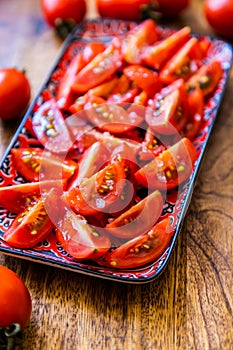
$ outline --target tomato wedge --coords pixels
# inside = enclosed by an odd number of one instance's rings
[[[83,181],[93,175],[102,168],[104,164],[106,164],[110,157],[110,153],[108,149],[105,147],[104,143],[97,141],[86,150],[80,160],[78,164],[78,170],[76,175],[72,180],[72,181],[69,185],[69,189],[73,188],[79,185]]]
[[[175,81],[167,87],[163,88],[160,92],[155,95],[155,97],[148,102],[149,107],[146,112],[145,119],[151,129],[155,130],[158,134],[173,134],[181,131],[185,125],[187,120],[188,114],[187,94],[183,78]]]
[[[104,51],[105,47],[104,43],[100,42],[92,42],[86,44],[81,51],[80,51],[73,57],[66,70],[64,75],[59,83],[56,95],[56,98],[59,102],[59,107],[64,109],[68,109],[70,105],[74,102],[75,97],[71,89],[71,85],[74,83],[75,77],[82,68],[87,64],[99,53]]]
[[[154,96],[157,91],[162,87],[162,85],[158,77],[158,73],[150,69],[138,64],[139,65],[134,64],[136,65],[130,65],[126,67],[123,71],[126,76],[135,84],[147,93],[148,96],[150,97]]]
[[[57,156],[48,151],[44,151],[43,149],[39,148],[12,148],[11,151],[11,155],[12,161],[16,170],[26,179],[30,181],[38,181],[44,179],[48,180],[55,179],[69,179],[74,173],[77,168],[77,163],[70,159],[64,159]]]
[[[162,212],[163,206],[163,198],[160,192],[156,190],[143,199],[128,210],[123,213],[118,217],[106,225],[106,229],[114,236],[121,238],[128,239],[136,237],[151,228],[155,223],[158,219]]]
[[[194,63],[193,51],[198,42],[197,38],[193,37],[186,42],[179,50],[165,65],[159,73],[159,77],[164,83],[169,84],[177,79],[181,78],[186,80],[199,68],[195,62]]]
[[[41,143],[48,150],[55,153],[67,153],[71,148],[73,144],[72,140],[62,114],[55,100],[51,99],[43,103],[39,108],[34,114],[32,120],[32,126],[35,133],[38,139]]]
[[[15,185],[0,187],[0,205],[7,210],[15,213],[19,213],[23,211],[30,205],[30,206],[37,202],[38,199],[41,195],[41,191],[47,191],[54,187],[63,187],[64,183],[57,180],[53,181],[52,179],[47,181],[24,183]]]
[[[145,65],[153,68],[159,71],[163,65],[169,60],[186,41],[190,38],[191,28],[186,26],[171,35],[166,38],[161,40],[162,41],[157,42],[153,45],[149,45],[144,48],[142,55],[142,61]]]
[[[141,64],[141,56],[142,50],[144,46],[149,45],[153,43],[157,40],[159,36],[159,32],[157,27],[155,23],[152,19],[147,19],[132,29],[128,33],[122,42],[122,52],[123,58],[127,63],[132,64]]]
[[[88,118],[93,125],[97,126],[100,130],[109,132],[113,134],[121,134],[128,131],[133,129],[142,123],[143,119],[144,120],[142,116],[134,110],[134,111],[123,108],[124,104],[109,103],[106,103],[95,106],[92,106],[92,108],[86,110]]]
[[[88,224],[85,218],[70,211],[66,211],[65,215],[61,219],[57,224],[55,229],[57,238],[60,243],[65,250],[73,257],[78,260],[90,259],[95,260],[106,253],[110,248],[111,244],[109,236],[104,233],[99,227],[98,230],[94,227]]]
[[[182,132],[182,136],[188,138],[192,140],[196,137],[201,128],[204,121],[204,112],[205,102],[203,93],[201,89],[199,88],[195,88],[197,89],[191,90],[188,94],[188,119]]]
[[[105,50],[97,55],[76,75],[75,80],[71,87],[73,91],[79,94],[84,93],[108,79],[120,68],[122,64],[121,45],[120,40],[115,37]]]
[[[126,242],[107,254],[106,259],[108,265],[117,269],[121,269],[134,268],[145,265],[149,263],[154,262],[163,254],[169,243],[174,232],[173,228],[170,224],[170,218],[166,218],[161,221],[157,223],[147,232]]]
[[[117,159],[110,162],[111,163],[95,174],[88,179],[81,182],[79,186],[71,189],[64,193],[62,197],[69,206],[77,213],[84,215],[91,215],[101,211],[103,212],[107,212],[110,205],[118,199],[121,194],[124,187],[125,181],[125,174],[124,163]]]
[[[212,60],[201,66],[197,72],[189,78],[186,84],[188,91],[189,91],[196,88],[197,87],[201,88],[202,91],[205,97],[213,92],[216,88],[219,82],[223,75],[223,70],[219,61],[215,60]]]
[[[135,176],[138,182],[142,184],[143,186],[162,190],[166,190],[171,189],[176,187],[188,179],[192,172],[192,169],[197,157],[195,148],[192,142],[188,138],[184,138],[172,146],[161,153],[155,158],[135,173]]]
[[[14,247],[21,248],[30,248],[34,246],[45,238],[53,228],[53,224],[48,216],[46,211],[42,200],[38,198],[38,201],[30,205],[15,218],[12,224],[9,228],[4,234],[4,238],[6,242],[10,245]]]

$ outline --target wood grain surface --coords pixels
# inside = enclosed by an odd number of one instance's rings
[[[25,340],[22,350],[97,350],[101,349],[122,350],[177,350],[229,350],[233,349],[233,269],[233,128],[233,69],[231,71],[224,98],[210,139],[205,157],[183,227],[170,262],[164,273],[152,283],[141,285],[129,285],[90,277],[0,254],[0,263],[7,266],[17,272],[25,282],[31,293],[33,308],[31,320],[25,330]],[[26,69],[32,88],[33,96],[37,93],[59,52],[62,42],[44,21],[40,8],[39,0],[0,0],[0,67],[13,66]],[[168,24],[179,27],[189,24],[193,31],[205,34],[213,34],[202,13],[203,0],[193,0],[190,8],[175,22]],[[6,123],[0,122],[0,156],[2,156],[20,120]],[[88,17],[96,17],[96,12],[94,1],[88,1]]]

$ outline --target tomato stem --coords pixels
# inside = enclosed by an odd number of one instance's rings
[[[7,327],[0,327],[0,349],[13,350],[15,349],[15,347],[21,344],[22,344],[23,340],[23,333],[22,333],[20,325],[18,323],[14,323]]]

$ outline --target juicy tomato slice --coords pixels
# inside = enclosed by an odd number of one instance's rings
[[[122,64],[121,45],[119,38],[114,38],[104,51],[95,56],[80,72],[76,75],[75,80],[71,87],[73,91],[79,94],[84,93],[108,79],[120,68]]]
[[[14,220],[12,224],[9,228],[4,234],[4,238],[7,243],[12,246],[19,248],[29,248],[33,247],[47,236],[53,228],[53,224],[48,216],[43,203],[40,198],[36,203],[28,206],[23,212],[19,213],[17,217]]]
[[[106,148],[103,142],[97,141],[86,150],[80,160],[78,164],[78,168],[76,176],[73,177],[72,181],[69,185],[69,189],[73,188],[79,185],[83,180],[87,179],[93,175],[102,168],[104,164],[106,164],[110,157],[110,153],[108,149]]]
[[[188,107],[189,105],[188,112],[188,119],[186,124],[182,132],[183,137],[186,137],[192,140],[196,137],[198,133],[201,129],[204,119],[204,109],[205,105],[204,96],[202,91],[199,87],[195,89],[190,91],[188,95]]]
[[[124,69],[124,73],[132,82],[138,86],[147,93],[147,95],[151,97],[155,95],[155,94],[161,87],[161,83],[158,77],[158,73],[150,69],[138,64],[139,65],[130,65],[125,68]]]
[[[144,140],[141,145],[141,149],[139,153],[140,160],[144,161],[148,161],[154,159],[154,157],[158,156],[158,155],[167,148],[165,146],[158,137],[157,138],[154,131],[148,127],[146,131],[145,137]]]
[[[144,64],[157,70],[161,69],[161,68],[177,51],[190,37],[190,33],[191,31],[190,27],[186,26],[172,34],[171,35],[155,44],[146,46],[143,51],[142,56],[142,61]]]
[[[114,236],[125,239],[128,239],[136,237],[140,235],[152,227],[157,221],[161,214],[163,207],[163,198],[160,192],[156,190],[126,211],[119,216],[108,224],[106,225],[106,229]]]
[[[91,107],[93,108],[87,110],[87,114],[90,121],[93,125],[97,126],[100,130],[109,132],[113,134],[121,134],[128,131],[133,129],[142,123],[143,119],[142,116],[134,111],[123,108],[124,104],[109,103],[106,103]]]
[[[11,148],[11,154],[12,160],[16,170],[26,179],[30,181],[38,181],[41,179],[69,179],[74,173],[77,168],[77,163],[70,159],[63,159],[49,152],[39,148]]]
[[[141,56],[142,50],[145,45],[149,45],[153,43],[157,40],[159,36],[159,32],[157,27],[154,21],[150,19],[147,19],[132,29],[128,33],[122,42],[122,54],[125,61],[130,64],[141,64]]]
[[[212,60],[201,66],[197,72],[189,78],[186,84],[188,91],[189,91],[198,87],[201,88],[202,91],[204,95],[205,96],[209,95],[214,91],[223,75],[223,70],[219,61],[215,60]]]
[[[64,118],[55,100],[51,99],[43,103],[39,108],[34,114],[32,119],[32,123],[33,129],[38,139],[41,143],[48,150],[55,153],[67,153],[71,148],[73,144],[69,131],[64,120]]]
[[[135,176],[138,182],[144,186],[150,188],[154,188],[162,190],[168,190],[176,187],[188,179],[192,172],[192,169],[197,157],[195,148],[192,142],[188,138],[184,138],[172,146],[161,153],[155,158],[135,173]]]
[[[193,52],[194,48],[198,43],[197,38],[192,38],[184,44],[174,56],[168,61],[159,73],[159,77],[164,83],[169,84],[177,79],[181,78],[186,80],[198,69],[197,65],[194,61]]]
[[[117,269],[134,268],[145,265],[149,263],[154,262],[163,254],[169,243],[174,232],[170,223],[170,218],[166,218],[161,221],[157,223],[147,232],[126,242],[107,254],[106,259],[108,265]]]
[[[163,88],[160,92],[155,95],[154,99],[149,101],[149,107],[146,114],[145,119],[148,124],[150,128],[161,134],[173,134],[181,131],[185,125],[187,120],[188,114],[187,93],[185,88],[185,84],[182,78],[174,82],[167,87]]]
[[[114,202],[118,199],[121,194],[124,187],[125,181],[125,170],[122,162],[116,159],[88,179],[81,182],[79,186],[71,189],[64,193],[62,197],[69,206],[77,213],[84,215],[91,215],[101,211],[104,212],[108,212],[108,207]]]
[[[94,260],[105,254],[110,248],[111,243],[109,236],[104,233],[100,228],[96,229],[96,227],[88,224],[85,218],[72,212],[67,210],[65,214],[57,224],[56,227],[56,235],[58,240],[61,244],[64,249],[74,258],[79,260],[90,259]]]
[[[107,102],[123,103],[125,102],[132,103],[134,99],[138,94],[140,89],[136,86],[132,84],[132,83],[125,74],[122,74],[118,79],[118,80],[114,88],[111,92],[107,98]]]
[[[63,187],[63,183],[58,180],[53,181],[52,179],[47,181],[24,183],[15,185],[0,187],[0,205],[7,210],[15,213],[19,213],[23,211],[30,205],[36,202],[41,195],[41,191],[48,191],[52,187],[59,186]]]
[[[105,45],[101,42],[92,42],[85,45],[83,49],[74,56],[71,61],[66,70],[64,75],[59,83],[57,91],[56,97],[59,102],[59,107],[66,109],[68,109],[70,105],[74,100],[74,95],[71,89],[71,85],[74,83],[75,77],[82,68],[91,61],[94,57],[105,49]]]

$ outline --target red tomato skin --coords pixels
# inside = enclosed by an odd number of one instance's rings
[[[14,220],[12,224],[9,228],[4,234],[4,238],[6,242],[10,245],[14,247],[21,248],[29,248],[33,247],[38,243],[44,239],[53,228],[53,224],[47,214],[44,207],[43,203],[40,198],[36,203],[31,206],[26,208],[24,212],[19,213],[17,217]]]
[[[206,0],[204,4],[204,13],[208,22],[213,29],[220,34],[228,38],[233,38],[233,4],[232,0]]]
[[[112,77],[113,74],[120,68],[122,64],[121,47],[121,42],[116,36],[112,41],[107,47],[104,51],[98,54],[76,75],[75,80],[71,87],[74,92],[80,94],[85,93],[89,90],[102,83]]]
[[[169,243],[172,236],[174,232],[170,224],[170,220],[171,219],[167,218],[157,223],[147,232],[135,238],[130,240],[118,247],[114,250],[106,255],[106,260],[108,265],[112,267],[117,269],[134,268],[147,264],[158,259],[162,255]]]
[[[14,213],[19,213],[25,210],[27,206],[37,201],[41,194],[41,191],[47,191],[53,186],[63,186],[63,183],[59,181],[47,180],[49,181],[35,182],[25,183],[21,184],[2,187],[0,187],[0,205],[5,209]]]
[[[134,174],[138,182],[144,186],[150,188],[156,188],[162,190],[168,190],[176,187],[185,181],[191,174],[193,166],[196,160],[196,151],[194,146],[192,142],[187,138],[183,138],[178,142],[158,155],[158,156],[148,163]],[[175,175],[172,175],[173,171],[175,171]]]
[[[29,321],[31,315],[32,307],[31,297],[28,289],[22,279],[14,272],[8,268],[4,266],[0,266],[0,279],[1,283],[0,294],[0,327],[6,327],[14,323],[19,323],[22,330]]]
[[[88,224],[84,217],[75,214],[67,211],[62,219],[57,223],[56,228],[56,235],[58,240],[62,245],[67,252],[72,255],[75,259],[80,260],[87,259],[91,259],[95,260],[106,253],[110,249],[111,244],[109,236],[102,232],[99,227],[96,231],[96,227]]]
[[[165,17],[169,17],[176,16],[178,15],[190,5],[190,0],[157,0],[158,6],[158,12],[163,13],[161,14]]]
[[[163,199],[162,194],[156,190],[150,194],[135,205],[130,208],[108,224],[107,223],[106,228],[113,236],[125,239],[130,239],[138,236],[146,231],[152,227],[158,219],[162,212],[163,204]]]
[[[78,52],[76,56],[74,56],[69,65],[66,71],[59,84],[57,91],[56,98],[59,102],[59,107],[65,109],[69,109],[70,106],[74,101],[76,95],[71,91],[71,86],[75,80],[75,77],[83,67],[91,61],[94,57],[105,49],[105,45],[101,42],[92,42],[85,45],[82,51]]]
[[[0,119],[4,120],[8,120],[22,115],[25,111],[29,103],[31,95],[31,88],[28,80],[25,74],[21,71],[15,68],[2,68],[0,71]]]
[[[99,12],[100,16],[104,17],[113,18],[117,18],[125,20],[129,20],[136,21],[140,19],[140,15],[143,5],[146,5],[151,1],[147,0],[96,0],[96,4],[98,12]]]
[[[73,144],[69,131],[66,125],[64,117],[54,98],[43,103],[33,115],[32,124],[33,130],[38,139],[41,143],[48,150],[55,153],[66,153],[72,148]],[[52,120],[50,119],[52,114]]]
[[[74,22],[78,23],[82,21],[86,13],[86,1],[84,0],[41,0],[41,6],[42,12],[48,24],[53,27],[56,26],[56,21],[57,19],[66,20],[71,20],[71,18]]]

